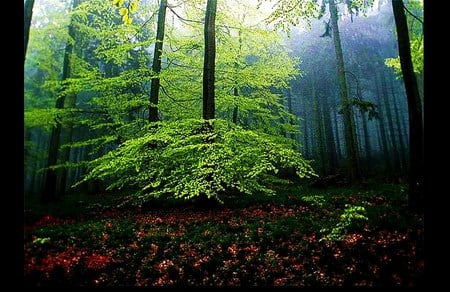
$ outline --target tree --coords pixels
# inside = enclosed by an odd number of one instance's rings
[[[163,45],[165,26],[166,11],[167,5],[167,0],[161,0],[158,15],[156,40],[154,48],[153,58],[152,69],[154,75],[151,81],[150,97],[149,116],[149,122],[155,122],[159,120],[158,110],[158,106],[160,85],[160,79],[159,75],[161,71],[161,60]]]
[[[34,0],[26,0],[24,8],[24,59],[25,61],[28,44],[29,36],[29,32],[31,24],[32,15],[34,3]]]
[[[408,203],[409,208],[413,210],[423,210],[424,194],[424,158],[422,109],[421,104],[419,91],[411,56],[410,42],[407,22],[404,9],[404,5],[402,0],[392,0],[392,7],[396,26],[400,63],[408,102],[410,147],[409,158],[410,165]]]
[[[289,31],[289,25],[299,23],[302,17],[309,22],[310,18],[315,17],[321,18],[323,16],[327,3],[329,8],[331,28],[327,22],[326,30],[323,36],[329,36],[330,30],[332,31],[336,57],[340,91],[341,102],[344,124],[344,134],[347,152],[347,156],[350,172],[350,178],[355,181],[360,181],[363,177],[359,156],[358,148],[354,126],[352,124],[352,111],[351,104],[348,97],[348,93],[343,56],[338,24],[338,13],[335,1],[333,0],[321,1],[320,10],[317,4],[318,0],[304,1],[280,0],[275,3],[275,9],[268,19],[269,22],[275,22],[275,25]],[[360,10],[368,5],[370,5],[371,1],[361,1],[345,1],[351,15],[358,14]]]
[[[51,135],[49,148],[45,184],[41,200],[46,203],[56,200],[58,196],[57,181],[57,171],[54,167],[57,165],[59,148],[60,148],[60,138],[62,130],[62,126],[59,120],[60,119],[57,115],[56,120],[56,124],[52,130]],[[71,66],[70,62],[73,49],[73,45],[72,41],[68,40],[65,48],[62,75],[62,82],[69,78],[71,73]],[[57,97],[55,109],[63,109],[64,107],[66,97],[63,90],[63,94]],[[74,39],[75,29],[72,22],[68,29],[70,38]],[[74,0],[72,6],[72,11],[76,8],[80,1],[81,0]]]
[[[344,132],[347,152],[347,156],[350,166],[351,179],[357,181],[361,180],[363,175],[360,164],[358,152],[358,148],[355,131],[352,124],[352,111],[350,102],[348,96],[347,82],[340,36],[338,24],[338,19],[337,8],[334,0],[328,0],[331,19],[331,24],[337,64],[337,70],[339,81],[341,103],[344,120]]]
[[[202,14],[196,11],[196,7],[190,7],[183,12],[189,14],[206,15],[203,29],[204,37],[204,47],[195,37],[185,36],[190,32],[197,36],[201,22],[182,17],[171,8],[167,8],[183,23],[189,23],[183,36],[177,36],[178,31],[168,28],[167,48],[163,62],[164,68],[161,73],[161,97],[159,110],[165,118],[159,122],[159,127],[143,126],[135,131],[135,125],[139,125],[139,117],[134,121],[121,119],[120,130],[129,132],[117,146],[109,148],[106,154],[88,161],[89,171],[81,182],[97,179],[104,181],[108,189],[125,188],[132,194],[127,202],[139,205],[153,198],[170,198],[188,200],[203,197],[220,201],[231,195],[275,194],[271,187],[276,182],[285,181],[276,175],[282,169],[293,169],[300,178],[314,175],[313,170],[297,151],[293,140],[280,135],[280,122],[288,111],[282,106],[281,97],[275,90],[285,87],[292,77],[295,66],[288,54],[279,54],[280,44],[278,38],[267,48],[261,45],[273,32],[261,31],[256,34],[257,42],[242,36],[242,50],[234,50],[234,45],[239,46],[239,39],[229,32],[233,25],[221,25],[221,35],[217,34],[215,22],[218,1],[208,1],[205,11],[201,9]],[[107,99],[101,98],[106,110],[113,109],[124,115],[123,101],[109,97],[119,88],[138,78],[145,70],[127,68],[110,83],[95,87],[104,92],[111,90]],[[244,119],[244,127],[233,122],[231,118],[237,99],[245,100],[239,108],[239,117]],[[203,90],[203,104],[199,103],[197,87]],[[243,35],[256,35],[249,31],[243,31]],[[92,120],[92,128],[97,128],[99,124]],[[234,87],[239,87],[238,97],[234,93]],[[198,74],[202,69],[204,74],[201,81]],[[261,54],[256,47],[268,50]],[[223,11],[220,15],[222,22],[226,17]],[[220,48],[216,48],[216,39],[220,40]],[[201,116],[196,107],[203,109]],[[216,52],[223,58],[218,58],[216,63]],[[201,55],[203,55],[203,68],[201,64]],[[91,82],[98,82],[97,76]],[[278,115],[277,119],[269,119]]]
[[[215,24],[217,4],[217,0],[208,0],[207,2],[205,18],[204,35],[205,50],[204,55],[203,78],[203,119],[207,120],[216,118],[215,117],[215,69],[216,41],[215,34]]]

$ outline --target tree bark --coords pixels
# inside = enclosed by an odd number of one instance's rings
[[[31,24],[33,9],[34,4],[35,0],[28,0],[25,2],[24,9],[24,59],[25,61],[28,44],[29,38],[29,32]]]
[[[391,76],[390,80],[391,94],[391,95],[393,99],[394,113],[396,122],[397,132],[397,136],[399,143],[399,151],[401,166],[403,173],[406,172],[407,166],[406,160],[406,156],[407,150],[405,146],[404,137],[402,137],[402,133],[403,131],[400,119],[399,111],[398,107],[398,103],[395,92],[394,85],[393,81]]]
[[[424,196],[424,149],[422,111],[420,96],[416,76],[414,72],[411,57],[409,34],[406,17],[402,0],[392,0],[392,4],[397,34],[400,62],[408,102],[409,122],[410,152],[409,156],[410,164],[409,187],[408,205],[411,210],[419,211],[423,210]]]
[[[363,134],[364,138],[365,154],[366,164],[367,174],[371,174],[372,154],[372,148],[371,146],[369,133],[367,123],[366,117],[366,113],[362,111],[361,112],[361,117]]]
[[[342,156],[341,152],[341,148],[339,132],[339,128],[337,112],[336,107],[337,106],[333,105],[333,114],[335,123],[334,124],[336,147],[337,158],[338,162],[340,160]]]
[[[318,97],[315,88],[314,73],[311,79],[311,94],[313,102],[314,118],[316,127],[315,128],[316,143],[315,152],[316,159],[319,161],[319,167],[320,171],[318,172],[322,175],[325,175],[327,170],[326,163],[326,158],[323,140],[323,130],[322,117],[319,105]]]
[[[155,122],[159,121],[158,108],[159,99],[160,79],[159,75],[161,71],[161,60],[163,45],[165,26],[166,11],[167,5],[167,0],[161,0],[158,15],[157,29],[156,42],[155,42],[153,58],[152,69],[154,75],[151,80],[150,98],[149,113],[149,122]]]
[[[386,113],[387,120],[390,139],[392,147],[393,157],[393,170],[397,175],[400,171],[400,154],[398,148],[396,136],[394,128],[392,113],[390,107],[390,103],[388,98],[388,94],[387,87],[384,75],[382,71],[380,75],[381,83],[382,96]]]
[[[350,173],[350,177],[352,181],[361,181],[363,177],[358,156],[358,149],[355,137],[355,132],[352,126],[352,112],[348,97],[347,80],[346,81],[345,70],[341,42],[338,24],[338,19],[337,8],[334,0],[329,0],[329,8],[331,16],[331,20],[335,50],[337,62],[337,70],[340,88],[341,104],[343,110],[344,126],[344,130],[347,154],[347,158],[349,163]]]
[[[238,123],[238,116],[239,108],[237,103],[238,101],[239,92],[238,87],[237,80],[237,76],[239,73],[239,65],[237,61],[234,64],[235,70],[236,70],[235,74],[236,74],[235,86],[233,92],[233,93],[235,97],[235,101],[236,103],[233,109],[233,113],[232,118],[233,123],[236,124]],[[238,32],[239,37],[238,42],[239,40],[239,55],[235,57],[237,58],[240,58],[242,47],[242,34],[240,29]]]
[[[216,51],[215,28],[215,23],[217,4],[217,0],[208,0],[206,10],[204,31],[205,45],[204,61],[203,72],[203,119],[208,120],[215,118],[215,59]]]
[[[61,116],[56,116],[55,126],[52,130],[48,154],[47,167],[43,193],[41,199],[42,203],[47,203],[54,201],[58,198],[57,190],[58,172],[50,167],[57,165],[58,159],[58,154],[60,146],[60,139],[62,128],[60,120]],[[68,41],[65,48],[63,64],[62,81],[63,81],[70,77],[70,60],[73,49],[72,41]],[[63,109],[66,96],[62,95],[56,99],[56,109]],[[71,22],[69,25],[69,36],[73,38],[74,36],[74,27]],[[80,0],[73,0],[72,10],[76,8]]]
[[[377,90],[376,91],[376,100],[379,111],[379,119],[378,117],[380,136],[381,140],[381,144],[384,155],[385,161],[385,172],[389,174],[390,175],[392,171],[391,159],[390,158],[388,143],[387,139],[385,123],[384,116],[382,112],[381,105],[381,95],[380,84],[378,78],[378,77],[375,73],[375,82]]]
[[[322,99],[322,112],[324,128],[324,132],[326,140],[328,161],[328,173],[335,174],[337,167],[337,157],[336,148],[333,135],[331,121],[330,110],[327,94],[325,94]]]

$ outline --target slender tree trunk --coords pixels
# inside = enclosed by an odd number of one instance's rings
[[[379,124],[379,128],[381,140],[382,149],[384,154],[385,162],[385,172],[391,176],[392,170],[391,160],[390,156],[387,138],[386,131],[384,116],[382,112],[381,103],[381,93],[379,80],[377,75],[375,73],[375,82],[377,90],[376,91],[376,100],[379,111],[379,116],[378,120]]]
[[[316,122],[315,132],[316,140],[315,154],[316,158],[319,162],[320,174],[325,175],[327,170],[326,163],[326,158],[323,140],[323,129],[321,113],[319,105],[318,97],[315,90],[314,73],[311,77],[311,94],[314,106],[314,119]]]
[[[364,138],[365,154],[367,173],[369,174],[371,173],[371,169],[372,157],[371,158],[372,152],[372,148],[371,146],[369,133],[367,123],[366,117],[366,113],[362,111],[361,112],[361,117],[363,133]]]
[[[344,63],[339,30],[337,8],[334,0],[329,0],[329,8],[331,16],[331,20],[335,50],[337,62],[337,70],[339,82],[341,99],[341,104],[343,109],[344,129],[347,153],[347,157],[350,169],[350,176],[353,181],[360,181],[363,177],[358,156],[358,149],[355,137],[355,132],[352,126],[352,112],[348,97],[347,80],[346,80]]]
[[[301,97],[304,95],[300,95],[299,100],[300,112],[300,116],[303,118],[299,120],[299,126],[301,130],[302,128],[300,135],[303,139],[302,143],[300,143],[301,145],[301,150],[304,156],[304,157],[309,158],[308,134],[307,119],[303,119],[306,115],[306,106],[304,100],[305,99]]]
[[[238,112],[239,108],[237,104],[236,104],[233,109],[233,113],[232,118],[233,123],[236,124],[238,123]],[[239,95],[238,89],[236,86],[233,91],[236,101]]]
[[[394,111],[397,129],[397,135],[399,143],[399,151],[401,166],[403,172],[406,172],[407,167],[406,158],[406,149],[404,139],[402,136],[402,129],[399,112],[398,107],[398,102],[395,93],[394,84],[392,78],[390,78],[391,94],[393,101]]]
[[[237,80],[235,80],[234,94],[236,103],[234,107],[233,112],[232,120],[234,124],[237,124],[238,122],[238,114],[239,108],[237,103],[239,94]],[[240,58],[242,47],[242,35],[241,30],[238,31],[239,37],[239,55],[235,58]],[[236,77],[239,73],[239,63],[236,61],[234,64],[236,72],[235,71]]]
[[[339,127],[338,120],[337,111],[335,107],[333,107],[334,123],[335,134],[336,148],[337,158],[338,162],[342,157],[341,150],[340,138],[339,133]]]
[[[67,184],[67,179],[68,169],[65,167],[60,170],[57,182],[57,186],[56,193],[58,197],[64,196]],[[72,142],[73,128],[73,123],[69,122],[63,134],[63,138],[64,140],[63,144],[69,144]],[[72,109],[76,108],[76,99],[77,97],[76,93],[72,93],[67,97],[66,102],[66,109]],[[69,162],[70,160],[71,148],[70,146],[62,149],[61,160],[62,163]]]
[[[402,0],[392,0],[392,4],[397,33],[397,37],[400,61],[408,103],[409,119],[410,155],[410,164],[409,187],[408,205],[411,210],[423,210],[424,196],[424,158],[422,109],[418,86],[412,63],[408,28]]]
[[[24,59],[25,61],[29,38],[29,32],[31,24],[33,9],[34,4],[35,0],[26,0],[24,7]]]
[[[159,75],[161,71],[161,60],[163,45],[165,25],[166,12],[167,4],[167,0],[161,0],[158,15],[157,29],[156,42],[155,42],[153,58],[152,69],[154,75],[151,80],[150,98],[149,115],[149,122],[155,122],[159,121],[158,108],[159,99],[160,79]]]
[[[289,88],[287,91],[287,98],[288,112],[291,114],[293,114],[292,99],[291,91]],[[290,138],[295,140],[295,134],[291,133],[290,134]],[[290,123],[292,126],[292,121],[290,118]]]
[[[48,154],[47,167],[44,189],[41,199],[42,203],[48,203],[57,199],[57,171],[50,167],[57,165],[58,159],[58,154],[60,146],[60,139],[62,127],[58,114],[56,117],[56,126],[52,129]],[[73,49],[72,41],[68,41],[65,48],[63,64],[62,81],[63,81],[70,77],[70,60]],[[64,107],[66,97],[63,95],[57,97],[55,109],[63,109]],[[74,27],[72,23],[69,26],[69,36],[73,38],[74,36]],[[79,0],[73,0],[72,10],[75,9],[79,2]]]
[[[386,115],[388,126],[390,139],[392,147],[393,157],[393,170],[397,175],[400,170],[400,156],[397,145],[395,132],[391,109],[390,108],[390,103],[388,97],[387,84],[386,86],[385,77],[382,71],[380,75],[381,82],[381,86],[382,96],[386,113]]]
[[[217,0],[208,0],[207,3],[205,21],[204,31],[205,45],[204,62],[203,71],[203,119],[208,120],[215,118],[215,61],[216,50],[215,29],[215,20],[216,16]]]
[[[337,157],[335,144],[332,129],[330,113],[330,109],[328,101],[327,94],[325,94],[322,99],[322,113],[323,117],[324,129],[326,139],[327,149],[327,153],[329,164],[329,173],[334,174],[337,168]]]

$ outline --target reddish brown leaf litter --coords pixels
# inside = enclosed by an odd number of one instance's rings
[[[351,232],[337,243],[322,241],[320,232],[303,232],[299,229],[287,231],[286,226],[280,222],[298,222],[298,228],[308,215],[320,221],[320,217],[306,206],[265,204],[236,210],[191,211],[155,212],[107,217],[97,234],[99,246],[95,249],[83,245],[83,239],[76,245],[70,243],[78,234],[71,234],[69,238],[41,245],[30,242],[25,243],[25,258],[24,273],[27,286],[73,285],[78,286],[291,286],[407,286],[417,286],[424,275],[425,260],[423,254],[423,228],[403,231],[384,229],[372,229],[367,225],[357,232]],[[35,228],[57,224],[70,224],[70,222],[50,217],[35,224]],[[129,232],[121,231],[123,218],[127,218],[132,226]],[[31,235],[32,242],[38,237]],[[33,235],[34,229],[28,229]],[[382,200],[377,199],[378,205]]]

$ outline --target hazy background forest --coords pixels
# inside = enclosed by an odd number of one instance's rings
[[[108,1],[88,1],[72,12],[68,1],[38,1],[34,9],[29,47],[25,64],[25,190],[27,196],[43,194],[47,173],[44,167],[60,165],[66,167],[48,171],[58,173],[58,196],[74,190],[71,186],[81,179],[87,170],[85,162],[103,155],[126,139],[126,129],[144,124],[148,117],[149,79],[155,34],[157,3],[142,0],[131,25],[123,26],[121,18]],[[336,68],[336,59],[327,16],[311,21],[311,30],[303,20],[299,26],[291,28],[290,37],[272,31],[261,24],[269,9],[261,11],[246,3],[226,1],[218,20],[217,93],[217,116],[250,127],[261,127],[295,139],[298,149],[321,176],[346,172],[346,154],[342,112]],[[342,7],[340,29],[354,129],[362,171],[365,177],[385,177],[389,180],[404,181],[408,167],[408,114],[404,86],[401,80],[392,8],[387,1],[376,1],[373,7],[358,16]],[[201,117],[202,27],[196,20],[201,19],[202,7],[198,5],[184,6],[174,4],[167,12],[166,37],[163,56],[159,110],[163,119],[178,120]],[[413,38],[415,68],[423,96],[422,24],[411,16],[410,27]],[[71,38],[73,43],[69,76],[63,78],[64,54],[67,49],[67,25],[72,20]],[[58,153],[49,147],[55,126],[60,133]],[[418,1],[411,1],[412,10],[420,16],[421,8]],[[55,107],[55,98],[66,94],[64,105]],[[237,82],[238,97],[233,97],[233,81]],[[94,183],[82,185],[89,188],[105,188]],[[237,117],[233,117],[233,105],[240,109]],[[232,80],[233,69],[239,76]],[[59,156],[52,161],[49,156]]]
[[[24,5],[24,192],[26,224],[32,226],[27,234],[26,273],[29,283],[57,283],[58,273],[38,280],[45,268],[44,259],[36,262],[37,246],[44,246],[56,238],[65,241],[68,231],[47,230],[45,226],[71,224],[72,216],[95,216],[120,207],[157,208],[173,202],[207,202],[208,207],[229,206],[242,201],[274,200],[269,204],[294,204],[292,216],[299,216],[296,205],[311,207],[317,222],[304,230],[295,223],[284,232],[293,236],[300,230],[321,234],[324,241],[344,240],[343,235],[356,236],[349,231],[364,230],[368,241],[373,242],[378,235],[368,236],[386,228],[379,242],[396,229],[393,241],[398,232],[406,232],[408,248],[422,245],[423,219],[414,212],[423,208],[423,58],[423,1],[357,0],[290,1],[242,0],[139,0],[25,0]],[[356,285],[417,285],[423,272],[423,256],[414,248],[413,260],[397,269],[401,272],[389,274],[398,267],[367,272],[371,277],[353,278],[323,275],[307,276],[265,276],[257,281],[242,278],[221,282],[201,276],[189,283],[178,271],[175,276],[160,267],[158,276],[142,279],[139,285],[179,284],[204,285],[278,285]],[[411,79],[399,57],[399,20],[394,17],[395,4],[404,13],[417,95],[411,97]],[[90,284],[117,285],[116,275],[104,280],[99,273],[88,276]],[[78,261],[65,270],[68,283],[78,283],[83,277],[71,270]],[[389,224],[407,213],[413,217],[393,227]],[[113,262],[101,257],[98,271]],[[254,229],[258,238],[263,238],[260,230],[273,228],[266,226]],[[361,223],[378,217],[373,226]],[[144,270],[133,265],[133,274]],[[124,285],[135,285],[125,276]],[[323,214],[337,217],[328,222]],[[233,238],[223,246],[233,247]],[[187,218],[198,215],[181,212]],[[346,200],[341,206],[333,201]],[[152,248],[156,258],[157,246]]]

